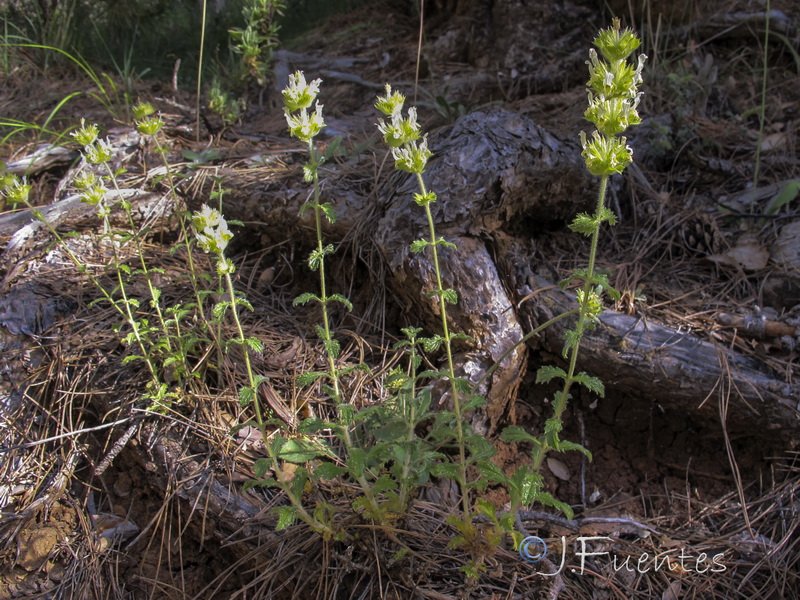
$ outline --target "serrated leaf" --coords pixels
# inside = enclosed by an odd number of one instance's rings
[[[404,439],[408,432],[408,425],[403,421],[398,419],[370,430],[370,433],[379,441],[389,442]]]
[[[342,304],[346,307],[348,311],[352,311],[353,307],[352,303],[345,297],[339,294],[334,294],[328,297],[328,302],[338,302]]]
[[[397,482],[393,480],[389,475],[382,475],[373,483],[372,490],[374,494],[382,494],[388,491],[392,491],[398,488]]]
[[[593,460],[592,453],[582,445],[573,442],[567,441],[559,441],[557,449],[556,447],[555,449],[560,452],[575,451],[580,452],[586,456],[590,461]]]
[[[569,505],[556,499],[552,495],[547,492],[539,492],[536,497],[536,501],[546,506],[550,506],[559,510],[569,519],[572,520],[574,515],[573,511]]]
[[[453,305],[457,304],[458,300],[458,295],[456,291],[448,288],[442,291],[442,296],[445,302]]]
[[[324,462],[314,469],[314,478],[330,480],[337,478],[347,471],[347,469],[330,462]]]
[[[536,384],[546,383],[555,378],[567,379],[567,373],[561,368],[549,365],[546,365],[539,368],[536,375]]]
[[[325,429],[329,428],[330,424],[321,419],[314,417],[313,417],[302,420],[297,429],[299,433],[309,434],[313,434]]]
[[[252,401],[254,397],[254,389],[248,386],[243,386],[239,391],[239,403],[241,407],[245,407],[249,405]]]
[[[254,463],[254,473],[256,478],[259,479],[265,478],[266,474],[270,472],[272,465],[271,459],[265,458],[258,458]]]
[[[231,303],[227,301],[220,301],[214,306],[212,310],[212,314],[215,319],[219,319],[223,316],[225,312],[231,305]]]
[[[290,527],[297,519],[297,509],[293,506],[281,506],[276,508],[276,512],[278,516],[278,521],[275,529],[279,531]]]
[[[503,442],[510,443],[514,443],[529,442],[539,446],[542,445],[537,438],[530,434],[521,427],[512,425],[505,428],[501,434],[500,438]]]
[[[420,342],[421,341],[426,352],[434,352],[438,350],[443,342],[443,338],[438,335],[428,338],[420,338]]]
[[[486,403],[485,399],[482,395],[474,394],[469,399],[462,407],[462,411],[464,412],[477,409],[483,407]]]
[[[549,437],[557,436],[563,428],[563,423],[560,419],[553,418],[546,420],[544,431],[545,435]]]
[[[328,355],[334,358],[338,357],[340,353],[341,349],[340,343],[334,339],[326,339],[328,340],[323,340],[323,344]]]
[[[321,302],[321,300],[316,294],[310,293],[303,293],[294,299],[293,304],[294,306],[301,305],[306,305],[309,301],[314,300]]]
[[[458,392],[462,394],[467,394],[471,392],[472,388],[471,383],[467,380],[460,377],[456,377],[453,381],[455,387]]]
[[[236,304],[242,306],[251,312],[254,312],[254,308],[252,304],[245,298],[237,295],[235,298]]]
[[[488,518],[493,521],[497,520],[496,519],[496,509],[494,505],[490,502],[484,498],[476,498],[475,504],[478,513]]]
[[[314,459],[322,454],[316,445],[310,441],[302,438],[291,438],[286,441],[278,455],[278,457],[288,462],[295,464],[302,464]]]
[[[477,470],[481,476],[486,478],[490,481],[494,483],[506,484],[508,482],[508,478],[500,467],[489,461],[481,461],[477,466]]]
[[[418,253],[425,249],[426,246],[430,244],[428,241],[421,239],[413,241],[410,245],[410,251],[413,253]]]
[[[259,339],[252,337],[247,337],[244,341],[247,347],[257,353],[263,353],[263,343]]]
[[[301,373],[297,377],[297,383],[300,387],[304,387],[313,383],[321,377],[325,377],[328,373],[321,373],[318,371],[306,371],[305,373]]]
[[[445,478],[456,480],[460,477],[459,467],[455,464],[450,462],[443,462],[434,465],[431,469],[431,473],[436,477]]]
[[[336,214],[333,206],[329,203],[323,203],[318,206],[323,212],[325,216],[329,223],[333,224],[336,220]]]
[[[470,450],[472,460],[487,460],[493,456],[497,452],[491,442],[481,435],[474,434],[470,436],[465,440]]]
[[[598,224],[595,218],[585,213],[579,213],[568,227],[573,231],[588,236],[592,235],[597,227]]]
[[[360,448],[351,448],[347,462],[346,460],[347,467],[352,477],[357,479],[363,475],[366,468],[366,452]]]
[[[591,391],[604,398],[604,386],[602,382],[599,378],[591,376],[584,372],[581,372],[573,377],[573,380],[579,383]]]

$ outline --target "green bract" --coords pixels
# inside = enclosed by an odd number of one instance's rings
[[[613,136],[622,132],[630,126],[639,124],[641,120],[637,112],[638,98],[633,99],[622,97],[618,97],[607,100],[601,96],[593,96],[589,94],[589,106],[584,115],[585,119],[594,123],[602,134],[608,136]]]
[[[305,78],[303,71],[299,71],[289,76],[289,83],[282,93],[284,100],[284,104],[287,110],[292,112],[310,107],[318,95],[322,79],[317,79],[307,84]]]
[[[384,142],[393,149],[418,139],[420,135],[419,126],[417,119],[416,107],[408,109],[408,118],[403,118],[401,113],[402,103],[395,112],[391,114],[391,124],[386,124],[382,119],[378,124],[378,129],[383,135]]]
[[[322,106],[317,101],[314,113],[309,113],[307,107],[301,108],[299,114],[293,114],[288,107],[285,110],[285,115],[291,135],[307,143],[308,143],[326,126],[322,114]]]
[[[626,138],[620,138],[601,135],[598,131],[594,131],[591,140],[587,141],[585,133],[581,132],[580,137],[583,150],[582,154],[588,169],[593,175],[604,176],[621,173],[632,161],[632,149],[626,145]]]
[[[85,119],[81,119],[81,127],[71,134],[80,145],[84,146],[88,146],[94,143],[97,139],[99,135],[99,127],[95,124],[87,126],[85,123]]]
[[[220,212],[204,204],[200,210],[192,214],[192,226],[195,231],[199,246],[205,251],[220,256],[218,267],[220,273],[230,272],[226,269],[233,266],[222,255],[230,240],[233,236]]]
[[[388,116],[392,115],[401,111],[405,100],[405,96],[399,92],[392,92],[390,84],[386,84],[385,89],[386,91],[386,95],[382,97],[378,97],[374,107],[384,114]]]
[[[421,142],[411,141],[404,144],[403,147],[392,147],[391,151],[392,155],[395,160],[395,168],[406,172],[420,174],[424,172],[428,160],[433,153],[428,149],[426,136]]]
[[[4,187],[2,191],[7,201],[11,204],[27,204],[29,196],[32,187],[26,183],[24,179],[22,181],[14,175],[10,179],[6,179]]]
[[[585,119],[595,124],[597,128],[589,141],[585,133],[580,134],[583,157],[590,172],[595,175],[606,176],[621,173],[632,161],[632,151],[626,144],[625,138],[615,137],[631,126],[641,122],[637,109],[641,95],[637,88],[642,81],[642,72],[646,55],[640,55],[636,67],[625,61],[639,45],[639,40],[630,29],[620,30],[620,21],[615,19],[611,28],[601,31],[594,42],[601,52],[605,60],[601,60],[596,51],[590,49],[588,92],[589,105],[584,114]]]
[[[640,41],[636,35],[630,28],[620,29],[620,23],[619,19],[614,19],[611,28],[601,30],[593,42],[607,60],[612,61],[625,60],[635,50],[639,47]]]

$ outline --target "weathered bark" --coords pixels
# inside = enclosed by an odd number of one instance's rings
[[[527,249],[530,237],[587,209],[594,199],[596,183],[585,171],[576,142],[562,142],[518,114],[499,109],[470,114],[430,141],[435,153],[425,177],[427,187],[439,194],[433,207],[438,235],[459,246],[457,250],[442,248],[440,259],[444,285],[457,291],[460,302],[449,309],[451,331],[469,334],[475,341],[458,356],[461,374],[476,382],[497,359],[525,335],[521,322],[533,326],[571,308],[572,296],[555,290],[544,291],[517,311],[513,303],[533,289],[547,287],[550,283],[534,275]],[[720,418],[715,402],[727,402],[727,424],[755,434],[791,439],[798,423],[798,387],[756,361],[668,327],[607,311],[602,318],[602,326],[586,337],[578,367],[602,378],[608,390],[617,390],[716,421]],[[388,268],[388,279],[374,284],[388,285],[394,298],[415,313],[416,321],[431,331],[440,331],[437,302],[425,294],[434,288],[433,266],[428,251],[412,255],[408,246],[413,240],[428,236],[424,212],[412,200],[417,189],[417,178],[395,174],[374,199],[372,183],[351,178],[333,168],[326,172],[323,195],[336,206],[337,222],[326,226],[326,239],[333,244],[352,236],[370,236]],[[227,218],[245,221],[250,228],[278,242],[289,238],[312,245],[314,236],[310,221],[297,218],[310,190],[303,181],[272,180],[222,169],[228,193],[224,210]],[[487,396],[484,431],[493,431],[510,411],[526,364],[526,351],[522,346],[508,356],[480,392]],[[559,355],[565,323],[561,322],[541,335],[538,343],[546,350]]]
[[[758,361],[738,354],[727,348],[702,340],[696,336],[640,318],[606,310],[600,316],[600,326],[587,334],[581,346],[580,368],[601,378],[608,389],[659,402],[664,409],[694,414],[700,419],[717,423],[723,414],[728,431],[764,437],[776,436],[786,441],[794,440],[800,420],[800,384],[788,382]],[[534,276],[535,287],[545,290],[524,308],[535,325],[578,306],[573,295],[559,290],[544,279]],[[550,351],[559,353],[563,347],[563,333],[571,323],[564,320],[545,330],[541,344]]]

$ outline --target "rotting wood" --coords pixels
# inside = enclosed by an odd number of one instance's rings
[[[439,235],[458,245],[458,251],[442,251],[443,283],[459,292],[459,303],[449,313],[453,331],[468,333],[476,344],[460,356],[461,372],[474,381],[525,333],[520,322],[533,326],[572,308],[572,296],[553,288],[554,281],[536,278],[536,288],[551,288],[515,312],[510,293],[517,293],[532,272],[525,239],[588,208],[595,197],[595,181],[585,170],[577,143],[560,141],[525,117],[500,108],[466,115],[451,128],[431,138],[434,154],[425,177],[428,187],[440,196],[433,208]],[[589,335],[581,353],[579,367],[601,377],[609,390],[617,390],[716,422],[719,418],[715,402],[730,389],[729,426],[741,425],[748,434],[792,440],[798,423],[798,389],[757,361],[704,341],[692,334],[607,310],[601,318],[603,325]],[[424,213],[414,204],[415,178],[394,174],[375,203],[358,184],[330,169],[322,193],[336,206],[337,222],[325,230],[330,241],[361,235],[376,245],[389,270],[386,282],[393,295],[430,331],[438,330],[435,304],[424,294],[431,289],[433,267],[426,253],[412,254],[408,245],[425,231]],[[256,182],[250,176],[240,188],[235,177],[227,178],[229,216],[255,224],[271,238],[310,236],[309,230],[297,216],[308,191],[304,182]],[[486,431],[493,431],[511,413],[520,378],[525,371],[526,353],[518,350],[494,375],[487,390]],[[560,356],[565,322],[542,334],[540,347]]]
[[[460,248],[442,253],[444,284],[457,290],[460,300],[450,314],[453,331],[467,333],[476,341],[459,356],[462,374],[474,381],[525,333],[520,321],[532,326],[572,308],[572,297],[552,288],[515,311],[512,296],[531,280],[526,238],[587,208],[594,198],[594,179],[585,172],[577,143],[560,141],[523,116],[500,108],[468,115],[430,140],[435,153],[425,177],[429,188],[440,195],[434,207],[439,234]],[[606,387],[718,422],[717,400],[727,397],[729,426],[741,426],[746,433],[791,440],[798,423],[798,388],[757,361],[704,341],[692,334],[606,310],[601,326],[587,337],[578,367],[601,377]],[[395,173],[374,199],[363,182],[348,177],[348,172],[333,166],[327,171],[322,194],[336,206],[337,222],[326,227],[326,239],[335,243],[350,237],[371,241],[387,266],[388,277],[375,285],[387,285],[396,299],[414,313],[417,324],[438,331],[435,303],[424,294],[431,289],[432,265],[426,253],[412,254],[408,245],[425,231],[424,213],[413,203],[414,179]],[[226,196],[225,217],[242,221],[256,233],[277,241],[312,242],[309,225],[297,217],[309,191],[302,180],[266,179],[255,174],[223,168],[219,170],[231,192]],[[512,414],[513,403],[526,363],[526,350],[521,348],[506,359],[483,391],[488,399],[485,414],[475,423],[489,433]],[[558,356],[566,323],[561,323],[540,335],[540,347]],[[535,288],[551,288],[554,281],[535,277]],[[193,209],[200,205],[201,198],[186,199]]]

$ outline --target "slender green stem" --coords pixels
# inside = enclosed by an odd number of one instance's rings
[[[238,337],[237,341],[242,346],[249,385],[253,393],[253,398],[254,410],[259,428],[263,435],[264,429],[264,423],[260,403],[258,397],[258,391],[249,355],[249,350],[246,341],[243,329],[238,313],[235,289],[234,288],[232,278],[229,272],[225,272],[225,278],[231,303],[231,309],[237,329]],[[225,259],[220,254],[220,261]]]
[[[149,352],[140,334],[138,323],[135,319],[130,309],[130,304],[127,298],[119,269],[116,270],[123,298],[124,310],[120,307],[118,302],[114,300],[105,288],[93,274],[86,267],[69,247],[55,228],[39,213],[38,220],[44,224],[79,272],[87,277],[94,286],[99,290],[101,294],[131,327],[146,363],[154,384],[158,386],[160,382]],[[37,210],[30,203],[26,203],[36,214]],[[112,247],[116,258],[116,248],[112,241]],[[103,226],[108,227],[106,221]]]
[[[207,8],[207,0],[203,0],[202,7],[201,30],[200,44],[198,62],[197,82],[196,91],[196,141],[199,142],[200,132],[200,117],[201,90],[202,80],[203,60],[206,28]]]
[[[197,281],[196,270],[193,257],[193,252],[191,242],[191,238],[186,227],[185,219],[183,211],[177,210],[178,216],[178,220],[187,253],[187,262],[200,317],[203,323],[207,323],[203,306],[203,301],[199,293],[200,287]],[[179,202],[172,170],[166,155],[166,150],[162,145],[157,135],[153,136],[157,151],[161,155],[166,171],[166,176],[170,192],[172,195],[176,209],[179,209]],[[220,345],[218,339],[216,344]]]
[[[566,408],[570,389],[575,380],[575,373],[581,341],[585,330],[589,311],[590,295],[593,284],[594,273],[600,229],[599,220],[592,234],[589,259],[576,326],[577,338],[575,344],[571,347],[569,366],[562,391],[556,395],[553,408],[553,419],[560,421]],[[608,180],[608,174],[601,177],[595,214],[598,218],[604,206]],[[552,448],[547,439],[543,436],[543,446],[538,448],[534,462],[534,471],[539,471],[548,451]]]
[[[469,491],[467,485],[467,470],[465,440],[463,428],[460,394],[457,388],[456,377],[452,352],[452,342],[447,317],[446,303],[440,268],[434,222],[430,204],[426,202],[425,207],[430,236],[430,242],[437,286],[435,291],[438,298],[442,325],[443,336],[447,359],[449,376],[454,405],[454,412],[456,423],[456,435],[459,452],[459,483],[462,493],[462,504],[464,516],[468,515],[470,510]],[[421,174],[416,173],[422,197],[427,196],[427,190]]]
[[[417,375],[416,370],[416,336],[410,337],[410,365],[411,363],[410,376],[411,388],[407,393],[399,390],[398,397],[398,402],[402,397],[402,404],[400,408],[408,426],[406,437],[406,441],[409,446],[413,443],[416,437],[415,429],[416,423],[416,379]],[[406,507],[410,490],[409,481],[409,477],[411,470],[411,453],[406,451],[402,471],[400,501],[400,505],[404,510]]]
[[[484,374],[476,383],[473,387],[477,390],[483,382],[501,365],[504,360],[520,346],[528,341],[532,337],[554,324],[563,319],[580,313],[580,308],[576,308],[558,315],[541,324],[531,331],[526,334],[517,342],[504,352]]]
[[[330,301],[327,292],[325,269],[325,255],[323,242],[322,221],[323,211],[320,204],[320,195],[318,171],[319,161],[317,153],[311,140],[308,143],[310,157],[309,162],[309,168],[313,173],[313,189],[314,199],[312,205],[314,212],[317,241],[318,264],[320,287],[320,303],[322,307],[323,329],[328,361],[329,375],[333,388],[334,400],[338,406],[343,403],[339,379],[339,373],[334,355],[330,350],[330,343],[332,338],[328,305]],[[365,475],[360,475],[357,480],[375,516],[379,518],[381,524],[386,524],[378,503],[371,486]],[[346,449],[349,453],[354,446],[349,423],[341,423],[342,438]]]

